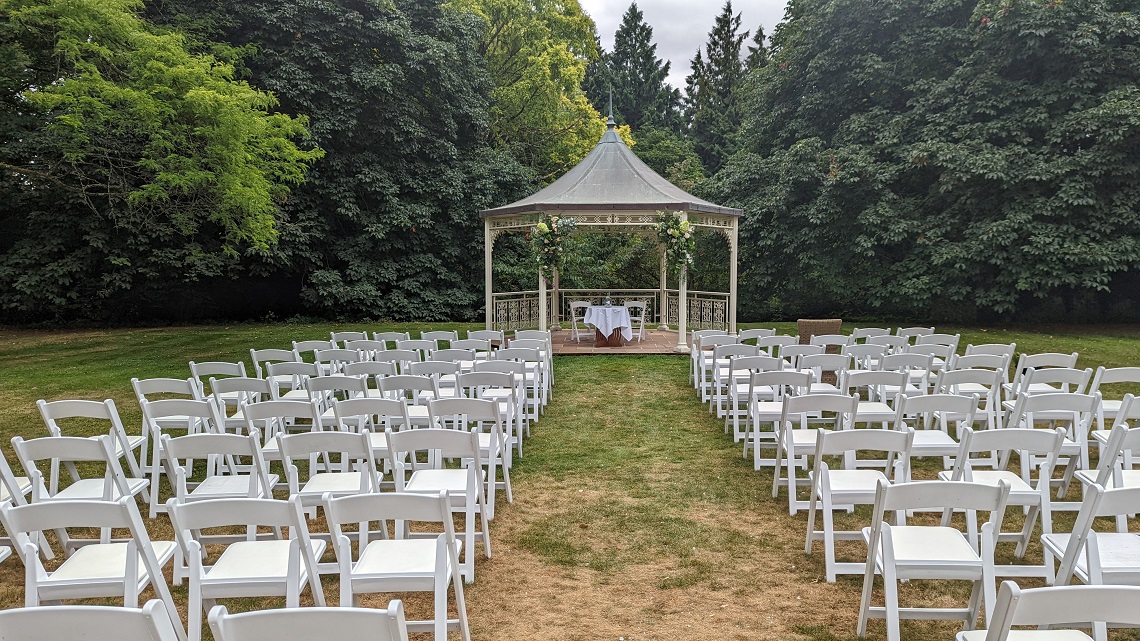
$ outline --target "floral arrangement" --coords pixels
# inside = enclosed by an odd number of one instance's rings
[[[531,235],[532,248],[544,276],[550,277],[555,269],[561,267],[563,250],[562,245],[563,237],[569,233],[575,226],[574,218],[561,218],[557,216],[552,216],[546,221],[539,221]]]
[[[690,222],[681,219],[680,215],[674,212],[664,212],[657,227],[657,231],[660,242],[664,245],[667,262],[674,271],[679,272],[684,268],[692,268],[694,263],[695,243]]]

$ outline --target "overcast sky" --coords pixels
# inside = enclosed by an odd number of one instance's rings
[[[672,62],[668,82],[674,87],[684,90],[686,77],[690,72],[690,62],[699,46],[703,47],[718,15],[724,7],[721,0],[638,0],[637,5],[643,13],[646,21],[653,29],[653,40],[657,45],[657,57]],[[786,0],[732,0],[733,12],[741,15],[741,28],[752,34],[758,25],[762,25],[766,35],[770,36],[774,28],[783,18]],[[594,19],[604,48],[608,51],[612,50],[614,35],[630,2],[626,0],[580,0],[581,7]]]

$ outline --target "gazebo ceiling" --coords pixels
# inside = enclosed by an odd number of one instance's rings
[[[549,186],[528,197],[513,203],[480,212],[483,218],[542,212],[627,211],[682,211],[733,216],[741,216],[743,212],[739,209],[720,206],[687,193],[658,174],[637,157],[618,135],[611,120],[607,130],[595,148],[577,165]]]

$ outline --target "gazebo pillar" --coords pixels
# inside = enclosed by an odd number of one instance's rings
[[[678,281],[678,342],[675,348],[676,352],[689,352],[689,348],[687,342],[687,264],[684,264],[679,272]],[[687,221],[687,212],[683,211],[679,214],[682,222]]]
[[[667,301],[667,281],[668,267],[666,253],[663,245],[662,248],[660,266],[660,283],[658,311],[659,313],[659,323],[658,330],[668,330]]]
[[[554,267],[552,276],[551,307],[550,306],[552,317],[551,330],[556,331],[560,331],[560,314],[559,287],[560,273],[557,267]]]
[[[738,237],[739,219],[734,217],[732,221],[730,244],[729,285],[730,289],[729,294],[729,333],[735,335],[737,332],[737,289],[738,267]]]
[[[547,295],[546,282],[541,265],[538,267],[538,287],[539,309],[539,330],[544,331],[548,330],[547,321]]]
[[[493,315],[493,300],[492,281],[493,253],[494,239],[491,234],[491,226],[489,218],[484,218],[484,235],[485,241],[484,254],[485,270],[484,268],[485,286],[485,321],[486,329],[492,329]]]

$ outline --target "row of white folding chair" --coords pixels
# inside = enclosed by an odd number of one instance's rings
[[[50,435],[55,436],[63,436],[65,431],[63,423],[73,422],[84,425],[82,431],[90,433],[90,421],[98,421],[100,426],[99,431],[110,435],[113,452],[127,461],[127,467],[132,477],[141,477],[145,468],[148,446],[148,436],[144,433],[137,435],[128,435],[123,425],[113,400],[96,401],[67,399],[48,402],[41,399],[37,401],[37,407]],[[76,478],[74,467],[69,465],[69,472]]]
[[[963,631],[957,634],[956,641],[1005,641],[1012,639],[1027,641],[1107,641],[1106,623],[1130,627],[1140,626],[1140,610],[1135,605],[1140,599],[1140,587],[1092,585],[1043,587],[1023,590],[1013,581],[1004,581],[998,589],[993,615],[989,618],[988,629]],[[1092,636],[1076,630],[1057,630],[1056,626],[1091,628]],[[1033,630],[1012,630],[1013,626],[1038,626]]]

